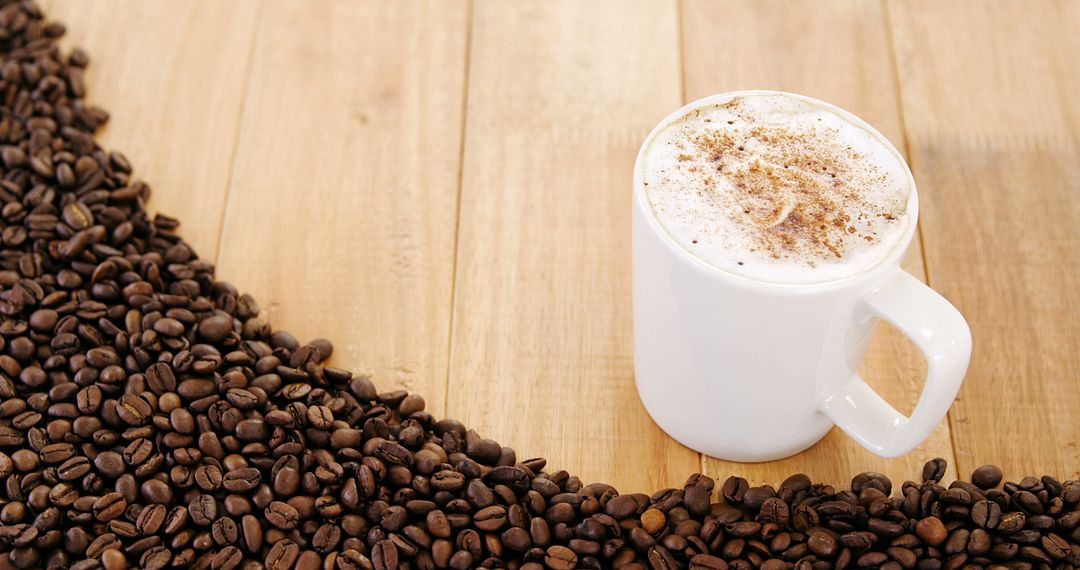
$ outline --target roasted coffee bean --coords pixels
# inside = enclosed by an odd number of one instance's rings
[[[986,554],[989,550],[991,546],[991,538],[988,531],[981,529],[974,529],[969,538],[967,552],[975,556],[980,556]]]
[[[1001,519],[1001,507],[995,502],[988,500],[982,500],[975,503],[971,509],[971,520],[978,526],[985,529],[993,529],[997,527]]]
[[[173,489],[165,482],[159,479],[149,479],[143,483],[140,489],[143,498],[150,504],[162,505],[169,504],[173,498]]]
[[[87,457],[79,455],[68,459],[57,468],[57,476],[64,481],[74,481],[80,479],[92,470],[92,462]]]
[[[212,464],[206,464],[197,466],[194,472],[194,479],[199,488],[205,491],[212,491],[216,490],[222,486],[223,476],[219,466]]]
[[[173,555],[171,551],[161,546],[157,546],[149,549],[143,553],[139,559],[140,567],[146,570],[160,570],[168,567],[172,560]]]
[[[725,500],[728,504],[735,505],[741,504],[746,493],[749,488],[748,482],[743,478],[732,476],[727,479],[722,487],[722,494]]]
[[[300,517],[299,513],[296,508],[287,503],[276,501],[272,501],[265,509],[264,514],[268,522],[275,527],[284,530],[288,530],[294,528],[298,522]]]
[[[761,509],[765,502],[775,496],[775,491],[771,486],[765,485],[766,486],[753,487],[749,488],[743,496],[742,501],[743,505],[747,508],[755,511]]]
[[[371,550],[371,559],[376,570],[393,570],[398,568],[398,553],[397,548],[393,541],[389,540],[381,540],[374,545]]]
[[[1026,522],[1026,518],[1025,513],[1018,511],[1008,512],[1002,514],[999,522],[996,528],[997,532],[1007,535],[1015,533],[1021,530],[1024,526]]]
[[[151,406],[143,397],[136,395],[124,395],[120,399],[116,407],[116,412],[120,419],[132,426],[138,426],[144,424],[148,419],[153,411]]]
[[[922,479],[924,483],[935,483],[942,480],[946,472],[947,462],[941,458],[935,458],[925,463],[922,474]]]
[[[576,567],[578,560],[578,555],[572,550],[563,546],[556,545],[547,548],[543,561],[548,568],[555,570],[570,570]]]
[[[146,370],[145,377],[149,389],[155,394],[160,395],[173,392],[177,387],[176,379],[170,366],[165,363],[160,362],[152,365]]]
[[[942,521],[936,517],[931,516],[922,519],[917,522],[915,527],[916,535],[925,543],[931,546],[937,546],[944,542],[948,533],[946,528]]]
[[[201,321],[198,326],[199,335],[205,340],[212,343],[216,343],[225,340],[232,331],[233,326],[231,317],[225,315],[213,315]]]
[[[818,528],[812,530],[808,533],[806,543],[810,551],[816,555],[825,558],[831,558],[836,555],[838,548],[838,543],[835,537],[828,530]]]
[[[215,554],[211,561],[211,570],[232,570],[239,567],[242,563],[243,559],[243,555],[237,547],[230,545],[224,547]]]
[[[166,506],[159,504],[145,506],[139,514],[135,524],[138,531],[141,535],[147,536],[156,534],[165,522],[167,513]]]
[[[257,517],[249,514],[243,516],[240,527],[243,543],[248,553],[259,553],[264,539],[264,531]]]
[[[239,528],[233,519],[226,517],[221,517],[214,521],[211,528],[211,535],[215,543],[219,545],[228,545],[234,543],[239,537]]]
[[[270,548],[264,560],[264,567],[268,570],[290,570],[300,555],[300,548],[294,541],[287,539],[281,539],[274,543]]]
[[[98,521],[105,522],[115,519],[123,514],[127,506],[127,501],[121,493],[117,492],[113,492],[102,496],[95,500],[92,506],[94,516]]]
[[[995,487],[1003,480],[1003,474],[1000,468],[994,465],[983,465],[975,470],[971,476],[971,483],[982,489],[990,489]]]
[[[187,504],[187,511],[190,518],[193,523],[200,526],[209,526],[217,516],[217,504],[213,496],[205,494],[198,494]]]
[[[223,485],[226,490],[232,492],[246,492],[255,489],[261,482],[261,475],[258,469],[254,468],[243,468],[231,471],[224,475]]]

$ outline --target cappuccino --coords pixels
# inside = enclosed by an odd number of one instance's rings
[[[678,245],[712,266],[750,279],[775,283],[802,284],[839,280],[865,271],[881,263],[902,242],[909,224],[915,221],[915,197],[910,175],[901,157],[883,137],[816,103],[783,93],[740,94],[728,101],[694,108],[656,132],[641,155],[640,173],[648,203],[661,226]]]

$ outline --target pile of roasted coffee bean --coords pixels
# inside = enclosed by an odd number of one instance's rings
[[[423,398],[400,391],[379,393],[368,378],[324,365],[333,348],[325,339],[302,344],[287,332],[270,330],[253,298],[213,278],[213,268],[176,235],[177,221],[144,210],[149,187],[131,177],[131,167],[121,154],[100,149],[92,136],[108,114],[83,103],[85,52],[62,53],[54,43],[65,28],[45,21],[33,2],[0,1],[0,392],[0,568],[238,568],[363,569],[500,567],[525,569],[616,568],[1073,568],[1080,564],[1080,482],[1030,477],[1002,486],[1003,473],[990,465],[944,488],[944,460],[928,462],[920,483],[907,482],[898,490],[881,474],[861,473],[842,491],[795,474],[774,489],[731,476],[718,489],[711,478],[693,475],[682,488],[622,496],[606,484],[586,485],[564,471],[546,472],[543,459],[519,460],[514,452],[452,420],[437,420],[424,410]]]

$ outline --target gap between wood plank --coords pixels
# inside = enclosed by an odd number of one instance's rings
[[[472,36],[474,12],[474,0],[466,0],[466,29],[463,68],[463,87],[458,160],[456,204],[453,255],[451,273],[447,344],[442,417],[448,418],[449,394],[452,358],[454,347],[453,337],[456,311],[456,302],[458,271],[458,255],[461,220],[461,205],[464,165],[469,91],[472,48]]]
[[[226,182],[226,193],[218,226],[217,245],[215,249],[213,261],[215,268],[223,250],[226,223],[228,218],[227,214],[231,206],[234,193],[236,164],[238,158],[242,132],[245,126],[246,111],[250,94],[249,90],[254,69],[254,53],[262,26],[264,0],[256,0],[255,13],[252,32],[249,44],[244,82],[241,91],[241,100],[237,119],[234,139]]]
[[[888,55],[896,93],[896,103],[898,118],[900,123],[901,143],[909,169],[914,173],[913,158],[909,142],[910,138],[904,108],[897,50],[893,29],[893,23],[889,7],[889,0],[880,0],[883,17],[883,24],[888,50]],[[949,426],[949,439],[951,454],[949,459],[956,470],[958,479],[962,477],[959,467],[957,452],[956,424],[951,407],[945,418]],[[928,263],[926,241],[922,222],[917,222],[917,230],[919,241],[919,251],[922,262],[923,276],[926,286],[931,286],[930,271]]]

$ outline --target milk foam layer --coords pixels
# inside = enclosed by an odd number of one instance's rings
[[[660,224],[679,245],[712,266],[756,280],[780,283],[814,283],[844,278],[870,269],[887,257],[902,239],[914,213],[913,189],[902,159],[878,136],[813,102],[781,94],[740,95],[728,102],[699,107],[669,124],[654,136],[639,165],[647,199]]]

